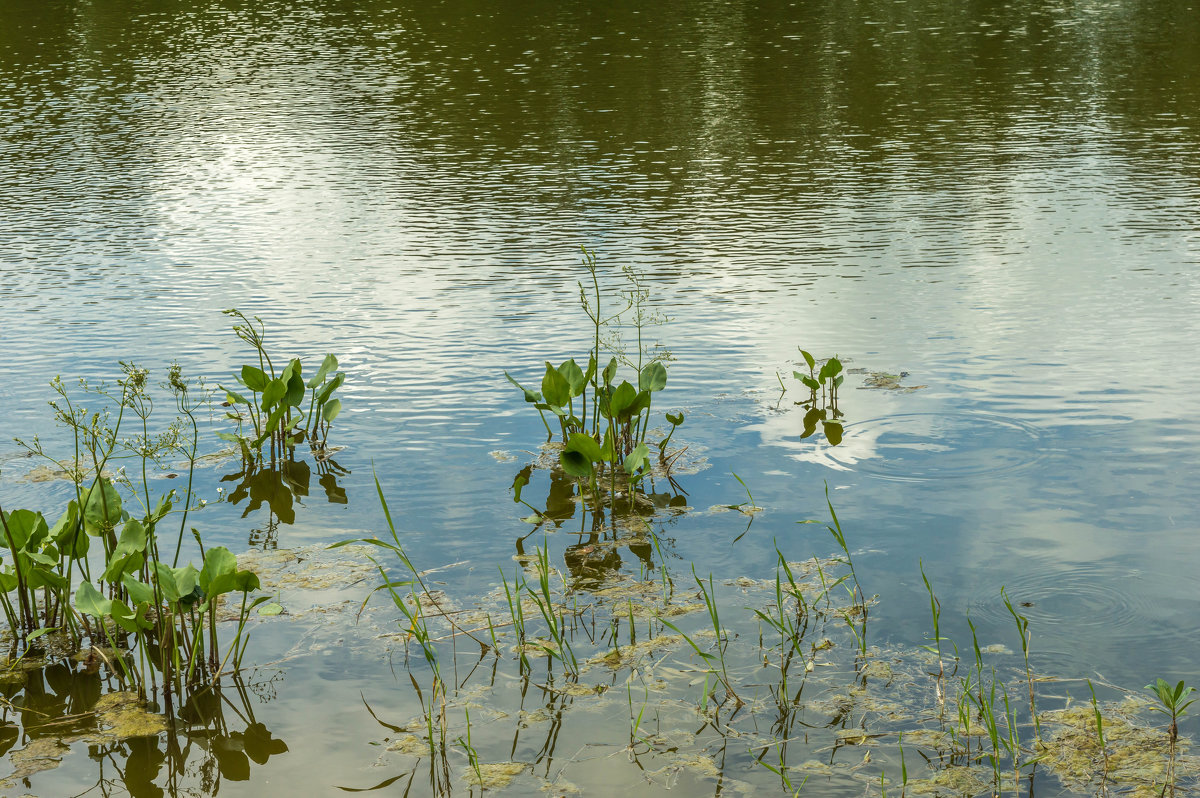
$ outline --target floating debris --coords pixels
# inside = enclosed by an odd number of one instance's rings
[[[513,762],[505,763],[478,763],[478,774],[474,768],[468,768],[467,779],[469,783],[478,785],[484,789],[502,789],[506,787],[529,766],[525,764]]]
[[[18,783],[38,773],[56,768],[61,764],[63,756],[69,752],[69,747],[57,739],[50,737],[44,737],[31,740],[24,748],[9,752],[8,757],[14,772],[6,778],[0,781],[0,789],[8,790],[16,787]]]
[[[902,380],[909,376],[909,372],[902,371],[898,374],[892,374],[880,371],[881,372],[870,372],[860,389],[867,389],[886,390],[904,392],[910,392],[925,388],[927,385],[906,386],[901,384]]]
[[[144,703],[134,692],[109,692],[98,699],[93,710],[97,715],[100,732],[97,736],[104,742],[113,742],[137,737],[156,736],[168,730],[164,716],[149,711]]]

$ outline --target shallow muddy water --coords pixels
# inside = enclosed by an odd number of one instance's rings
[[[457,669],[448,721],[450,791],[474,793],[464,710],[491,788],[554,794],[724,794],[781,788],[773,740],[799,738],[787,759],[818,793],[879,794],[879,770],[899,779],[897,732],[936,728],[926,571],[942,605],[942,631],[973,665],[967,616],[1014,699],[1025,689],[1025,665],[1001,586],[1030,621],[1032,670],[1045,678],[1045,710],[1082,706],[1090,676],[1108,703],[1157,679],[1199,681],[1196,485],[1200,482],[1200,116],[1200,15],[1190,0],[934,5],[591,4],[7,2],[0,6],[0,403],[0,500],[57,516],[72,490],[10,440],[34,434],[70,456],[46,406],[52,376],[113,379],[126,359],[163,374],[170,361],[224,385],[249,357],[220,310],[234,306],[267,322],[270,347],[311,360],[334,351],[347,374],[333,468],[312,464],[238,490],[238,459],[212,458],[196,471],[205,541],[232,549],[301,550],[387,532],[371,475],[377,473],[406,549],[457,612],[507,614],[502,589],[542,546],[572,592],[583,669],[574,680],[542,649],[524,680],[507,639],[501,659],[442,641],[443,667]],[[354,580],[276,583],[286,613],[256,621],[246,680],[177,713],[172,731],[121,739],[91,707],[117,686],[95,662],[23,663],[0,680],[3,794],[74,795],[102,783],[118,794],[337,794],[338,787],[429,794],[431,766],[410,671],[427,690],[429,671],[386,600],[354,618],[375,576],[360,559]],[[686,413],[672,444],[689,447],[675,487],[657,478],[641,512],[597,533],[566,482],[539,467],[522,497],[553,519],[534,528],[510,487],[546,438],[541,421],[503,374],[535,385],[547,361],[586,356],[592,330],[577,303],[581,245],[597,251],[605,294],[615,301],[624,264],[639,269],[666,324],[646,329],[674,357],[654,410]],[[826,484],[869,606],[869,668],[853,657],[857,637],[835,603],[813,621],[812,682],[798,715],[771,703],[780,663],[757,647],[780,556],[797,563],[840,553],[827,530]],[[696,635],[707,619],[691,567],[714,584],[742,709],[704,697],[705,661],[653,613]],[[843,442],[804,434],[799,348],[845,361]],[[1093,793],[1063,767],[1038,770],[1038,791]],[[221,449],[219,412],[203,438],[208,453]],[[957,795],[988,790],[966,777],[944,788]],[[1136,727],[1159,724],[1146,708],[1126,708]],[[664,564],[678,594],[662,598]]]

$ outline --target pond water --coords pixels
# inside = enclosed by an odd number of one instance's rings
[[[225,386],[250,355],[219,311],[234,306],[265,321],[271,350],[313,361],[334,351],[347,375],[330,443],[345,447],[278,504],[216,500],[237,458],[199,467],[195,490],[213,503],[191,518],[211,546],[290,550],[387,533],[371,473],[377,474],[407,552],[457,607],[502,610],[500,568],[511,582],[522,558],[542,546],[585,604],[606,607],[603,591],[657,578],[663,565],[684,594],[712,574],[744,709],[700,707],[706,661],[683,643],[647,663],[580,675],[595,696],[562,691],[564,662],[537,655],[532,687],[511,658],[479,657],[456,641],[458,696],[450,704],[449,791],[472,793],[462,709],[471,705],[472,743],[483,763],[519,763],[511,794],[747,793],[784,787],[755,757],[779,767],[772,736],[797,740],[788,764],[810,762],[808,791],[879,794],[879,768],[899,779],[895,735],[871,750],[845,744],[846,716],[893,733],[911,722],[879,706],[829,707],[861,674],[849,621],[821,632],[837,650],[795,728],[764,709],[770,677],[756,646],[780,554],[793,563],[839,553],[825,526],[827,486],[870,608],[871,662],[890,662],[905,718],[929,713],[934,689],[918,650],[933,634],[921,564],[942,603],[942,632],[970,660],[971,622],[1016,697],[1025,689],[1020,644],[1001,586],[1030,621],[1032,669],[1048,679],[1046,705],[1087,697],[1087,676],[1109,702],[1157,678],[1198,680],[1200,585],[1196,490],[1200,477],[1200,16],[1192,0],[963,4],[548,3],[82,2],[7,0],[0,9],[0,403],[0,502],[59,516],[71,484],[29,478],[38,464],[10,439],[35,435],[67,457],[69,440],[46,408],[53,376],[113,379],[130,359],[160,375],[171,362]],[[369,572],[329,592],[287,594],[292,616],[255,621],[247,680],[180,710],[171,731],[113,741],[45,720],[87,712],[115,680],[63,662],[6,676],[4,791],[79,795],[97,784],[116,794],[338,794],[337,787],[430,793],[429,750],[404,748],[421,709],[407,671],[429,684],[419,648],[406,651],[395,606],[374,601],[356,626],[353,609],[302,616],[301,607],[363,599],[376,580]],[[617,304],[625,265],[638,270],[664,323],[644,333],[670,350],[669,381],[654,410],[686,414],[671,444],[688,447],[675,486],[656,480],[662,507],[640,522],[654,534],[592,532],[567,483],[538,468],[522,497],[559,521],[533,526],[510,490],[516,473],[539,458],[545,428],[504,374],[536,386],[547,361],[586,356],[593,332],[579,304],[580,246],[595,250],[606,300]],[[800,348],[845,362],[843,441],[805,436]],[[1043,769],[1039,790],[1093,792]],[[226,424],[217,412],[201,440],[214,453]],[[703,626],[704,612],[677,621],[689,636]],[[630,737],[644,689],[643,736]],[[675,633],[642,617],[637,632]]]

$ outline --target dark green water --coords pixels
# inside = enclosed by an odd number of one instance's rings
[[[580,244],[597,249],[610,292],[620,288],[618,264],[641,269],[668,324],[652,331],[675,355],[662,405],[688,414],[677,438],[710,465],[679,480],[694,511],[658,520],[679,574],[773,579],[776,541],[792,560],[832,551],[824,530],[793,523],[823,516],[827,481],[873,608],[872,644],[918,646],[931,631],[918,560],[936,582],[950,636],[969,642],[968,609],[983,642],[1017,643],[999,589],[1028,604],[1036,668],[1055,677],[1097,676],[1134,691],[1157,676],[1197,681],[1197,501],[1200,472],[1200,12],[1187,0],[1050,3],[481,3],[0,2],[0,493],[5,507],[30,506],[56,516],[70,486],[26,480],[32,465],[8,439],[33,433],[62,446],[45,405],[52,376],[114,377],[125,358],[161,371],[174,358],[189,372],[225,382],[246,357],[218,310],[233,306],[264,317],[279,348],[312,357],[333,350],[347,371],[335,502],[314,473],[289,525],[243,503],[209,505],[195,522],[227,547],[311,545],[384,530],[370,475],[376,469],[410,551],[424,568],[463,563],[440,574],[446,590],[466,602],[493,590],[529,528],[508,487],[545,435],[502,372],[535,382],[543,362],[586,353],[590,332],[577,303]],[[412,769],[408,759],[380,757],[384,735],[359,698],[396,724],[414,715],[412,688],[390,657],[346,631],[316,634],[324,648],[258,674],[248,701],[225,702],[225,732],[199,721],[183,755],[166,740],[108,754],[76,742],[61,762],[12,794],[76,795],[130,765],[132,795],[173,794],[335,794],[334,785],[365,788]],[[608,709],[564,714],[558,759],[514,738],[515,714],[476,724],[487,758],[533,763],[515,795],[560,772],[587,795],[665,790],[667,776],[647,778],[624,754],[629,718]],[[795,369],[797,345],[868,371],[908,372],[914,393],[857,389],[865,375],[850,375],[841,401],[849,422],[840,447],[802,438],[797,386],[780,402],[776,373]],[[688,775],[684,793],[735,792],[734,781],[774,785],[736,743],[721,779]],[[50,670],[4,694],[21,706],[46,707],[38,692],[102,691]],[[307,645],[297,627],[264,624],[254,645],[260,664]],[[545,539],[559,568],[569,568],[582,511]],[[745,499],[736,471],[764,509],[744,536],[745,517],[706,510]],[[726,618],[745,637],[758,633],[745,598],[729,587]],[[14,751],[38,736],[31,714],[6,711]],[[238,741],[262,731],[286,742],[286,754]],[[212,500],[226,467],[202,471],[199,490]],[[641,553],[619,546],[620,572],[637,576]],[[544,471],[527,490],[539,500],[553,490]],[[211,750],[258,752],[223,765]],[[849,777],[820,788],[863,792]]]

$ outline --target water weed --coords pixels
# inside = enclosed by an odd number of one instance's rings
[[[539,391],[524,387],[506,370],[505,377],[522,392],[526,401],[539,411],[549,439],[555,435],[546,414],[554,416],[564,446],[559,457],[562,470],[574,477],[587,480],[596,491],[596,481],[606,474],[615,489],[618,471],[623,482],[635,483],[649,474],[649,448],[646,441],[654,396],[667,386],[666,355],[648,351],[643,342],[643,329],[654,317],[645,308],[649,293],[637,272],[628,268],[624,273],[632,287],[625,295],[624,306],[614,312],[604,309],[595,253],[584,249],[584,264],[591,281],[590,289],[580,281],[580,302],[593,328],[593,346],[582,366],[573,357],[556,366],[546,360]],[[605,352],[602,330],[613,329],[626,313],[630,313],[637,338],[635,357],[629,358],[616,346]],[[682,412],[668,417],[672,432],[659,443],[660,460],[666,463],[665,445],[684,418]],[[621,364],[633,369],[632,381],[619,378]],[[607,353],[609,361],[601,365]]]
[[[224,386],[227,404],[232,408],[226,415],[237,423],[237,433],[222,433],[223,437],[238,444],[247,460],[258,459],[267,443],[271,462],[289,455],[297,444],[307,440],[314,451],[321,455],[326,449],[329,429],[342,410],[341,400],[332,395],[345,382],[346,374],[338,369],[337,356],[328,354],[311,378],[305,380],[301,360],[293,357],[278,371],[265,345],[266,327],[259,317],[248,318],[239,310],[231,309],[223,312],[237,321],[233,328],[234,333],[253,348],[258,365],[245,364],[235,378],[249,396]],[[241,429],[248,421],[254,435],[243,434]]]
[[[840,420],[844,415],[838,407],[838,390],[844,381],[843,364],[836,356],[821,361],[818,369],[818,360],[806,350],[798,349],[808,369],[807,375],[795,370],[792,375],[810,392],[808,398],[796,403],[806,410],[803,422],[802,440],[816,434],[817,424],[821,425],[823,433],[831,445],[835,446],[841,443],[844,432],[843,424]]]
[[[124,363],[115,386],[79,384],[84,396],[102,403],[99,410],[87,411],[57,378],[51,385],[59,397],[51,403],[58,422],[72,432],[75,465],[68,470],[76,496],[53,526],[38,512],[30,510],[0,511],[3,542],[12,559],[0,576],[1,602],[15,642],[31,645],[52,630],[66,635],[71,649],[102,646],[115,653],[107,661],[119,676],[142,695],[161,676],[163,698],[170,707],[175,696],[211,685],[231,660],[236,670],[244,657],[247,613],[269,598],[249,598],[260,585],[255,573],[238,568],[235,556],[223,547],[206,548],[196,530],[202,566],[178,566],[189,511],[205,504],[188,489],[182,498],[173,489],[154,497],[152,474],[169,456],[184,455],[190,475],[199,446],[195,412],[206,403],[208,394],[203,382],[186,380],[178,366],[171,366],[162,387],[172,396],[181,415],[157,432],[151,419],[154,403],[148,370]],[[218,641],[217,616],[224,596],[240,596],[237,631],[226,649]],[[181,517],[175,552],[169,558],[160,549],[161,530],[173,513]],[[33,454],[52,459],[36,437],[24,446]],[[132,463],[113,472],[110,467],[117,462]],[[131,436],[122,430],[128,424],[136,425]]]

